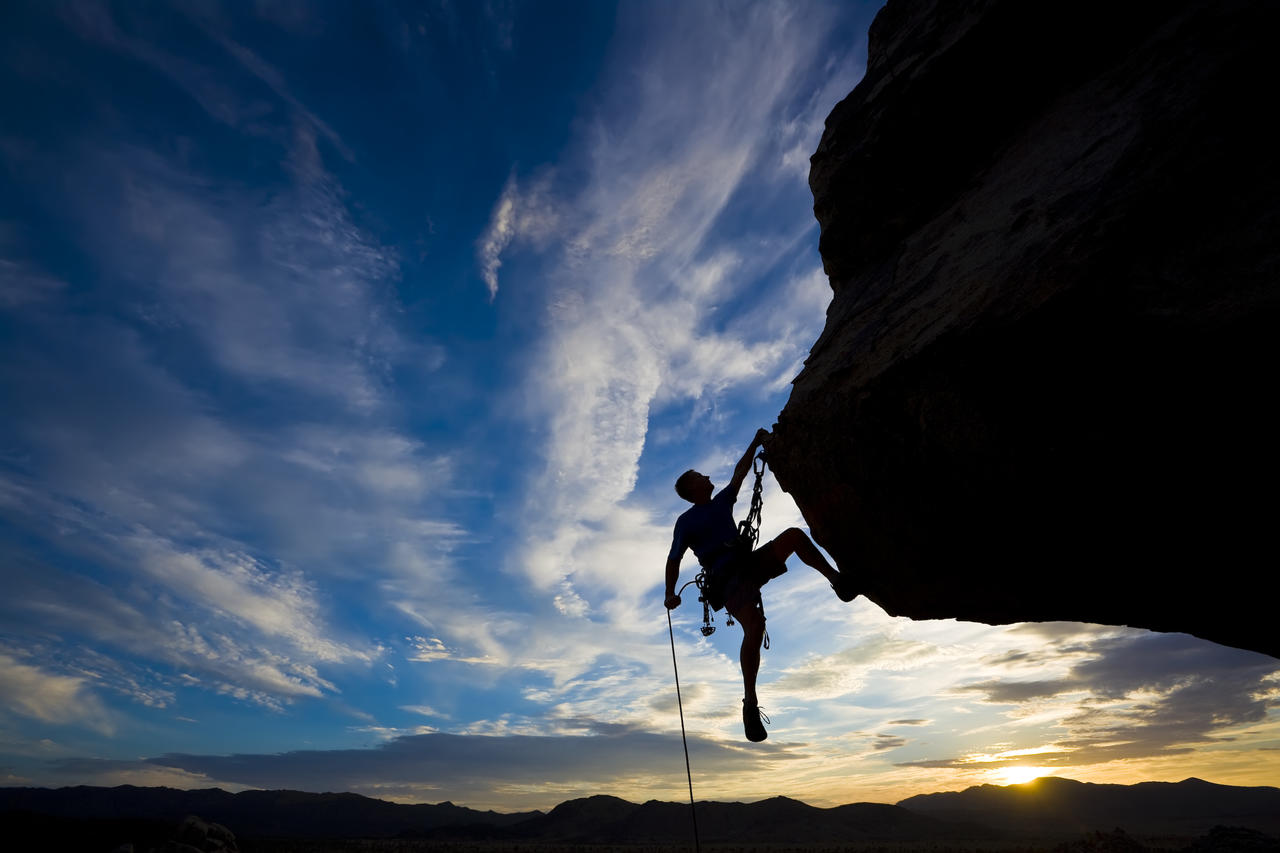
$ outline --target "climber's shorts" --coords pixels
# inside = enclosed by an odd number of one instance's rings
[[[751,605],[759,601],[761,587],[787,571],[785,561],[778,559],[769,542],[746,555],[730,559],[718,564],[710,574],[712,582],[708,597],[713,608],[717,611],[728,605],[731,613],[745,605]]]

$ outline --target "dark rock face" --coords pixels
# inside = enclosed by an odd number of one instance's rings
[[[1280,31],[1280,4],[1239,0],[1083,0],[890,0],[871,26],[867,76],[830,114],[810,171],[822,254],[834,293],[825,328],[798,379],[768,448],[772,469],[842,570],[857,572],[867,596],[891,614],[988,622],[1075,620],[1179,631],[1280,657],[1275,618],[1277,444],[1280,428],[1275,412],[1280,255],[1280,145],[1268,93],[1274,91],[1273,34]]]

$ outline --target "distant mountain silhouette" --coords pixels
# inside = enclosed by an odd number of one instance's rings
[[[45,815],[70,820],[142,820],[175,822],[190,813],[227,826],[239,837],[352,838],[412,837],[447,841],[509,841],[593,843],[686,843],[692,834],[689,804],[652,801],[638,804],[605,795],[565,801],[548,813],[532,812],[509,814],[476,811],[448,803],[433,805],[400,805],[352,794],[317,794],[294,791],[249,791],[233,794],[217,789],[191,791],[127,786],[104,788],[82,786],[62,789],[0,788],[0,822],[27,824],[31,815]],[[821,809],[782,796],[750,804],[703,802],[698,804],[699,826],[703,840],[759,843],[861,840],[902,841],[956,839],[992,840],[999,836],[993,830],[914,813],[894,805],[864,803]]]
[[[916,813],[952,821],[972,821],[1012,834],[1042,837],[1123,827],[1132,834],[1192,836],[1204,834],[1216,824],[1243,826],[1280,836],[1280,788],[1226,786],[1191,777],[1178,783],[1147,782],[1130,785],[1084,783],[1059,777],[1046,777],[1020,785],[1003,786],[983,785],[956,792],[927,794],[904,799],[897,804]]]
[[[751,803],[698,802],[696,811],[702,841],[751,845],[876,842],[998,842],[1029,838],[1060,839],[1119,827],[1134,835],[1199,836],[1219,824],[1245,827],[1280,836],[1280,788],[1223,786],[1192,778],[1178,783],[1099,785],[1047,777],[1024,785],[1001,787],[987,785],[956,792],[913,796],[895,805],[861,803],[821,809],[783,796]],[[418,838],[431,840],[571,844],[687,844],[692,832],[689,804],[653,801],[640,804],[605,795],[565,801],[549,812],[500,813],[478,811],[450,804],[399,805],[354,794],[254,791],[231,794],[219,789],[189,791],[128,786],[100,788],[82,786],[62,789],[0,788],[0,838],[8,829],[35,826],[58,828],[44,817],[60,819],[65,834],[84,822],[176,822],[189,813],[226,826],[240,838]]]
[[[980,840],[997,838],[997,834],[985,827],[966,825],[917,814],[893,805],[865,803],[821,809],[783,796],[747,804],[739,803],[700,802],[696,805],[701,839],[727,843],[878,841],[922,841],[960,838]],[[563,803],[544,816],[536,817],[510,828],[513,837],[544,842],[668,844],[687,842],[692,832],[689,804],[651,801],[639,805],[613,797],[597,796]]]
[[[229,792],[218,789],[188,790],[126,786],[108,788],[81,786],[53,790],[37,788],[0,788],[0,813],[19,811],[64,818],[139,819],[175,822],[191,813],[232,828],[237,836],[326,837],[388,837],[425,832],[438,827],[477,824],[489,827],[502,827],[523,821],[541,812],[505,813],[473,810],[447,802],[439,804],[400,805],[351,793],[315,793],[285,790]]]

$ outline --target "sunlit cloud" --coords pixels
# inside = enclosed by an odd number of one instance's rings
[[[988,680],[954,687],[955,691],[981,694],[988,703],[1013,706],[1010,716],[1044,700],[1054,700],[1049,714],[1057,731],[1050,746],[911,762],[913,766],[958,767],[977,765],[1000,769],[1024,765],[1023,756],[1036,755],[1038,765],[1060,768],[1189,753],[1195,745],[1233,739],[1240,727],[1264,722],[1280,673],[1280,665],[1267,656],[1209,644],[1184,635],[1130,632],[1098,637],[1081,646],[1064,640],[1064,651],[1073,663],[1062,678],[1048,681]],[[997,657],[998,662],[1027,662],[1031,657],[1012,653]],[[1043,648],[1036,657],[1051,656],[1053,646]]]
[[[502,255],[514,242],[527,243],[540,249],[554,237],[559,221],[549,187],[551,173],[545,172],[524,188],[519,185],[514,173],[510,176],[492,212],[489,223],[477,246],[477,255],[491,303],[496,297],[498,292],[498,272],[502,265]]]
[[[135,761],[79,758],[50,762],[46,771],[52,778],[68,785],[89,784],[111,787],[126,785],[188,789],[207,789],[215,787],[234,793],[256,787],[238,783],[232,780],[214,778],[198,772],[190,772],[177,767]]]
[[[400,708],[415,714],[433,718],[446,718],[449,716],[429,706],[425,705],[407,705]]]
[[[22,662],[7,654],[0,653],[0,695],[4,696],[4,707],[9,711],[45,722],[57,724],[83,723],[104,734],[110,734],[115,727],[104,707],[83,678],[51,673],[38,666]]]
[[[488,656],[466,656],[448,648],[439,638],[418,636],[408,638],[413,650],[408,656],[408,660],[417,662],[450,661],[468,664],[495,664],[499,662],[496,658]]]
[[[497,274],[501,264],[501,255],[510,243],[514,235],[515,182],[512,176],[494,208],[488,228],[480,243],[479,252],[483,278],[488,288],[490,302],[496,297],[498,290]]]

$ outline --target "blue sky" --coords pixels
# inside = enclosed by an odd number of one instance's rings
[[[660,583],[672,522],[683,506],[670,483],[690,465],[721,483],[756,428],[771,425],[822,323],[830,292],[821,268],[806,172],[826,115],[860,78],[874,3],[208,3],[8,3],[0,13],[0,564],[0,783],[287,787],[506,809],[542,807],[589,793],[681,800],[685,783]],[[765,653],[760,700],[775,723],[764,745],[741,740],[735,628],[702,640],[694,606],[675,612],[697,795],[742,800],[784,794],[825,806],[1055,773],[1096,782],[1199,777],[1238,784],[1274,784],[1280,764],[1280,662],[1181,636],[1078,624],[1000,626],[892,619],[864,600],[842,605],[816,574],[798,565],[766,590],[773,648]],[[770,480],[765,491],[764,536],[804,520]]]

